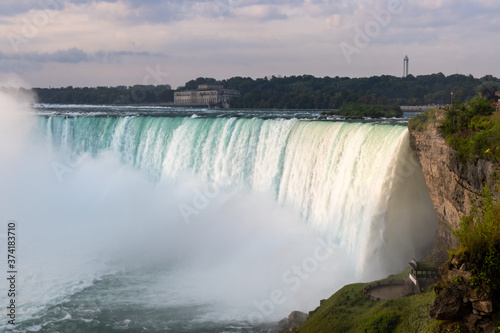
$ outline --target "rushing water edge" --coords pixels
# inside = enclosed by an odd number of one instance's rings
[[[4,197],[16,210],[27,246],[23,248],[24,272],[21,323],[15,331],[64,332],[161,332],[256,332],[268,330],[265,322],[278,320],[290,310],[308,310],[344,283],[385,273],[428,249],[433,233],[422,177],[412,158],[404,119],[350,121],[319,119],[319,111],[263,111],[176,109],[151,107],[35,105],[36,120],[31,132],[36,142],[36,154],[21,151],[9,177],[5,176],[4,194],[18,191],[21,196]],[[282,291],[286,302],[272,302],[276,291]],[[29,211],[22,211],[23,201],[31,198]],[[19,189],[19,178],[26,186]],[[47,151],[39,156],[41,146]],[[33,171],[38,177],[26,176]]]

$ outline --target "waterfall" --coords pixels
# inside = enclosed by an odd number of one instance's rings
[[[309,311],[344,284],[375,279],[401,271],[409,260],[426,254],[432,244],[437,221],[421,169],[410,147],[408,132],[404,126],[361,123],[311,121],[292,119],[248,119],[225,117],[203,118],[131,116],[50,116],[34,115],[27,104],[0,94],[0,141],[0,198],[1,244],[5,245],[5,228],[10,221],[16,220],[16,264],[18,271],[16,302],[19,326],[14,331],[69,332],[106,330],[159,331],[205,332],[211,327],[216,332],[262,331],[264,323],[281,320],[293,310]],[[8,291],[7,278],[0,281],[0,289]],[[6,292],[0,299],[3,305],[9,302]],[[7,256],[2,257],[0,264],[7,268]]]
[[[409,147],[408,133],[404,126],[361,123],[300,121],[302,120],[216,118],[212,119],[144,117],[39,117],[39,128],[46,139],[71,162],[86,152],[95,155],[109,149],[125,163],[143,171],[154,181],[177,178],[186,172],[197,175],[207,182],[219,186],[245,187],[252,191],[270,193],[277,202],[298,212],[306,222],[321,234],[333,237],[336,244],[356,258],[358,270],[362,270],[365,265],[384,250],[391,241],[387,236],[391,232],[386,228],[392,224],[395,228],[413,230],[416,224],[424,223],[418,235],[425,234],[425,238],[433,233],[432,222],[421,221],[428,218],[413,213],[419,202],[404,202],[408,214],[416,216],[405,220],[406,226],[398,225],[398,221],[390,221],[388,208],[391,201],[398,200],[399,194],[395,195],[402,184],[418,178],[422,185],[422,175]],[[411,235],[399,235],[395,238],[409,240],[403,253],[411,256],[415,248],[427,248],[429,241],[422,243],[422,237],[415,238]],[[425,187],[413,186],[409,191],[426,192]],[[412,258],[399,258],[399,263]]]

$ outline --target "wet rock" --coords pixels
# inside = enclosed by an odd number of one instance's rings
[[[460,259],[452,258],[447,273],[443,272],[447,284],[436,289],[437,299],[431,304],[430,311],[431,317],[443,320],[448,320],[457,324],[464,328],[466,332],[494,332],[494,328],[492,320],[493,304],[491,297],[492,293],[491,286],[484,284],[479,287],[473,288],[468,282],[471,275],[470,269],[471,264]],[[460,269],[453,268],[460,266]]]
[[[280,328],[281,326],[280,332],[284,333],[288,332],[292,332],[293,330],[301,325],[307,320],[308,316],[308,314],[298,311],[294,311],[288,316],[289,317],[284,319],[279,322]]]
[[[281,320],[278,323],[279,327],[282,328],[286,328],[288,325],[288,318],[285,318]]]
[[[453,269],[448,272],[448,278],[451,282],[452,280],[461,277],[463,281],[465,281],[469,279],[472,275],[472,273],[468,271],[466,271],[455,269]]]
[[[481,301],[477,301],[472,303],[472,305],[473,309],[481,313],[485,313],[483,314],[488,315],[492,314],[493,310],[492,300],[483,300]]]
[[[473,314],[471,314],[466,317],[465,318],[466,321],[468,325],[466,326],[471,327],[475,327],[475,325],[483,318],[479,315]]]
[[[307,314],[299,311],[294,311],[289,315],[288,320],[290,322],[288,323],[301,325],[302,324],[307,320],[308,316]]]
[[[436,319],[443,320],[452,320],[457,319],[462,312],[464,307],[463,298],[463,292],[458,288],[446,288],[440,292],[438,298],[431,303],[430,310],[430,316]]]
[[[482,329],[484,333],[494,333],[496,332],[495,327],[493,323],[494,322],[489,321],[483,324],[479,325],[479,329],[480,328]]]
[[[453,269],[454,268],[458,268],[462,266],[462,264],[458,257],[456,256],[454,256],[451,261],[450,263]]]
[[[466,271],[469,272],[473,269],[473,265],[471,263],[467,262],[465,263],[460,266],[460,270],[462,271]]]

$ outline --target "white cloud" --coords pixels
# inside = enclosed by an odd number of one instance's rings
[[[238,17],[249,19],[263,20],[274,19],[283,19],[287,17],[280,11],[279,7],[270,5],[253,5],[251,6],[240,7],[234,9],[234,14]]]
[[[461,63],[460,67],[467,68],[474,75],[485,75],[485,67],[491,68],[492,74],[500,76],[493,65],[485,66],[488,62],[495,63],[494,56],[498,51],[496,34],[500,31],[500,8],[496,0],[425,0],[417,1],[401,0],[403,11],[391,17],[390,21],[349,66],[338,49],[341,42],[352,43],[355,33],[354,28],[364,29],[366,24],[374,20],[373,14],[387,9],[389,0],[176,0],[112,0],[108,1],[86,0],[41,0],[62,2],[60,8],[49,13],[40,8],[37,0],[5,0],[0,6],[0,72],[21,72],[37,82],[43,82],[45,77],[55,77],[54,72],[47,72],[48,68],[58,68],[57,79],[66,82],[65,75],[76,77],[72,72],[102,80],[99,76],[106,64],[98,60],[113,54],[120,61],[108,62],[107,79],[115,81],[112,75],[122,80],[135,81],[134,67],[139,73],[145,67],[167,62],[175,84],[182,84],[195,76],[220,74],[219,79],[232,75],[251,76],[279,74],[358,75],[399,74],[399,64],[395,65],[386,59],[392,55],[397,59],[413,51],[412,63],[419,64],[422,74],[432,72],[447,64],[445,58],[468,59],[469,63]],[[28,22],[33,23],[35,15],[50,14],[47,22],[36,27],[37,32],[15,51],[6,37],[10,32],[22,36]],[[472,61],[475,53],[481,58],[482,64]]]

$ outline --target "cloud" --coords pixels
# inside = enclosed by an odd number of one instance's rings
[[[298,9],[302,10],[303,4],[302,0],[287,1],[251,0],[202,0],[194,1],[172,0],[152,0],[147,2],[139,0],[121,0],[116,2],[127,8],[113,13],[116,19],[127,21],[136,24],[154,23],[155,24],[168,24],[172,22],[185,21],[200,18],[236,19],[271,20],[278,20],[288,17],[286,13],[293,9]],[[100,2],[92,2],[92,6],[99,7]]]
[[[60,11],[64,9],[68,4],[83,5],[94,3],[100,3],[104,2],[113,3],[120,1],[121,0],[2,0],[0,3],[0,17],[10,17],[16,15],[25,14],[31,11],[46,10],[51,10]]]
[[[37,0],[4,0],[0,2],[0,17],[10,17],[15,15],[22,14],[29,12],[30,10],[34,10],[41,9],[41,7]],[[62,5],[56,1],[56,5],[58,8]]]
[[[0,53],[0,61],[22,61],[30,63],[45,63],[52,62],[64,64],[64,63],[75,64],[85,62],[112,63],[116,63],[121,61],[122,57],[129,56],[152,57],[168,57],[164,54],[160,53],[152,53],[144,51],[140,52],[124,51],[114,51],[110,52],[102,51],[91,53],[86,52],[78,48],[72,48],[65,50],[61,50],[51,53],[40,53],[36,52],[21,54],[8,54]],[[5,66],[0,67],[0,71],[5,71]]]
[[[34,62],[49,62],[70,63],[74,63],[85,62],[89,61],[92,57],[88,54],[82,50],[77,48],[73,48],[66,50],[60,50],[53,53],[29,53],[22,56],[24,60]]]
[[[303,15],[326,18],[333,15],[351,16],[355,19],[368,15],[370,11],[376,11],[388,6],[388,1],[384,0],[232,0],[198,0],[192,1],[178,0],[26,0],[3,0],[0,4],[0,17],[11,17],[24,14],[33,11],[48,9],[62,11],[70,5],[83,10],[102,8],[117,20],[124,20],[135,24],[154,23],[168,24],[170,22],[189,20],[199,17],[206,18],[241,18],[259,20],[278,20]],[[419,18],[426,20],[426,16],[431,16],[446,21],[450,21],[450,16],[463,18],[498,13],[498,2],[494,0],[460,1],[444,0],[422,0],[418,1],[400,0],[402,5],[410,7]],[[116,5],[116,7],[110,7],[105,4]]]
[[[19,45],[20,54],[0,53],[0,72],[21,71],[40,86],[45,79],[55,86],[57,79],[69,84],[78,79],[74,73],[85,76],[85,83],[108,79],[113,82],[142,79],[145,67],[167,66],[177,84],[181,84],[198,75],[216,75],[220,78],[236,75],[254,77],[273,74],[366,75],[380,74],[392,66],[387,59],[393,55],[398,63],[407,52],[417,73],[417,62],[421,67],[420,73],[431,71],[447,72],[446,66],[466,68],[475,75],[484,75],[487,61],[477,62],[473,56],[485,54],[492,59],[497,52],[496,34],[500,31],[500,8],[497,0],[400,0],[404,10],[392,18],[361,52],[351,66],[347,66],[338,46],[343,42],[353,44],[357,28],[363,30],[374,18],[373,14],[386,10],[389,2],[398,0],[134,0],[3,0],[0,6],[0,50],[9,53],[7,33],[11,32],[24,37],[33,30],[26,26],[27,21],[36,27],[36,32],[27,37],[28,42]],[[43,13],[39,1],[54,9],[46,23],[41,18]],[[461,55],[471,61],[459,63]],[[109,67],[108,77],[100,77]]]
[[[424,0],[420,1],[400,0],[401,8],[401,13],[391,16],[388,23],[380,27],[380,33],[371,40],[371,44],[400,45],[404,47],[411,44],[426,46],[438,45],[442,46],[449,45],[458,45],[482,38],[494,31],[500,31],[499,8],[493,9],[491,1],[487,0],[481,0],[477,2],[442,0]],[[353,0],[352,7],[353,11],[351,15],[331,16],[327,22],[331,26],[343,31],[345,35],[343,38],[345,42],[350,42],[354,39],[356,29],[363,31],[372,23],[377,22],[376,15],[387,11],[388,2],[380,1],[373,1],[362,4]]]

